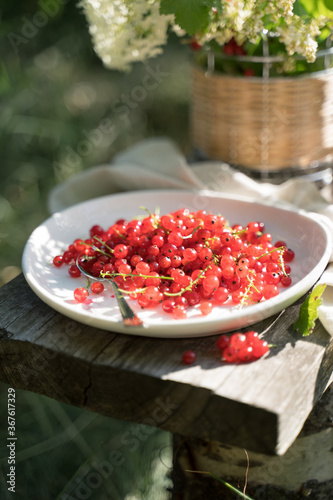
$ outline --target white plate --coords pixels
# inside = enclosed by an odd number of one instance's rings
[[[170,191],[139,191],[108,196],[81,203],[55,214],[34,230],[25,247],[23,255],[23,271],[29,285],[42,300],[56,310],[77,321],[99,328],[117,332],[156,337],[186,337],[205,336],[245,327],[281,311],[306,293],[317,280],[327,265],[331,252],[330,236],[324,226],[311,215],[208,192]],[[90,226],[97,224],[107,228],[119,218],[131,219],[141,213],[140,207],[143,205],[152,211],[159,207],[161,215],[184,207],[196,211],[202,209],[221,214],[232,224],[246,224],[251,221],[264,221],[266,232],[272,233],[274,241],[283,240],[295,251],[296,256],[292,264],[292,274],[293,284],[288,288],[283,288],[278,296],[266,301],[240,308],[227,306],[215,307],[210,315],[203,317],[197,307],[189,309],[188,319],[175,320],[159,308],[142,310],[135,301],[129,301],[144,322],[144,328],[124,327],[115,301],[109,288],[99,296],[90,296],[93,301],[89,304],[76,303],[73,298],[73,292],[76,287],[86,285],[85,277],[74,279],[68,275],[67,265],[57,269],[51,264],[53,257],[63,251],[77,238],[88,238]]]

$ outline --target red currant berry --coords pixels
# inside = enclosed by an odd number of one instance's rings
[[[193,306],[199,304],[200,302],[200,296],[197,292],[193,291],[185,291],[183,295],[186,299],[189,306]]]
[[[184,251],[183,256],[184,260],[190,262],[194,261],[197,257],[197,251],[193,248],[186,248]]]
[[[217,276],[213,275],[209,275],[205,277],[202,284],[204,288],[210,290],[208,289],[214,290],[218,288],[219,286],[219,280]]]
[[[158,260],[158,262],[160,266],[162,269],[166,269],[170,267],[171,267],[171,261],[170,257],[166,256],[167,255],[162,255]]]
[[[159,292],[160,294],[158,287],[150,286],[149,286],[145,289],[144,294],[147,299],[148,299],[150,304],[153,304],[158,302],[160,297],[159,296]]]
[[[225,279],[229,279],[233,278],[235,271],[235,270],[234,266],[228,265],[230,266],[224,266],[226,267],[222,268],[222,275]]]
[[[145,294],[141,293],[138,295],[138,299],[137,301],[141,308],[145,308],[149,307],[150,304],[149,299]]]
[[[175,298],[175,306],[180,305],[186,308],[188,305],[188,303],[186,297],[182,296],[179,296]]]
[[[135,268],[138,263],[143,261],[143,260],[142,256],[137,255],[133,255],[130,260],[130,264]]]
[[[73,257],[73,253],[67,250],[67,251],[64,252],[62,258],[63,256],[63,262],[67,264],[68,264],[72,261]]]
[[[59,267],[63,264],[63,257],[60,255],[57,256],[53,258],[53,262],[54,266]]]
[[[199,259],[203,261],[204,262],[209,261],[212,259],[213,255],[213,253],[211,249],[207,247],[205,247],[200,251],[199,255]]]
[[[173,309],[175,305],[175,301],[172,299],[167,299],[163,301],[162,305],[162,309],[167,313],[172,313]]]
[[[238,350],[230,346],[229,346],[225,348],[222,353],[222,359],[229,363],[237,362],[238,360]]]
[[[92,293],[97,294],[98,294],[102,293],[104,289],[104,285],[100,282],[96,282],[92,283],[90,288]]]
[[[131,266],[125,263],[123,263],[118,266],[118,272],[125,275],[128,274],[130,274],[132,269]],[[98,272],[97,276],[101,275]]]
[[[181,319],[185,319],[187,316],[187,312],[185,307],[181,305],[175,305],[172,312],[173,318],[178,320]]]
[[[159,247],[158,249],[157,245],[152,245],[147,248],[147,253],[149,256],[153,256],[156,257],[160,252]]]
[[[237,276],[241,278],[246,278],[249,272],[249,268],[246,266],[236,266],[236,271],[235,271]]]
[[[81,273],[79,269],[76,265],[73,265],[69,267],[68,270],[69,273],[72,278],[77,278],[81,276]]]
[[[266,300],[278,295],[279,294],[279,290],[276,285],[270,284],[266,284],[268,285],[263,286],[263,295]]]
[[[235,333],[231,335],[230,342],[230,346],[238,350],[242,348],[246,345],[246,335],[245,335],[241,333]]]
[[[277,248],[286,247],[287,247],[287,246],[285,242],[285,241],[280,240],[278,241],[273,245]]]
[[[263,296],[263,286],[257,283],[255,286],[256,287],[252,287],[249,293],[249,297],[252,301],[256,302],[260,302]]]
[[[276,285],[280,282],[280,274],[279,274],[275,272],[268,272],[266,273],[265,274],[265,282],[269,284]]]
[[[284,250],[283,254],[283,258],[285,262],[290,262],[294,259],[295,255],[294,251],[288,248]]]
[[[289,276],[282,276],[280,281],[282,285],[282,286],[286,287],[290,286],[292,282],[292,278],[288,275]]]
[[[177,231],[171,231],[168,236],[168,242],[173,245],[178,246],[182,244],[183,240],[181,233]]]
[[[103,235],[104,231],[102,227],[98,225],[94,225],[90,230],[90,237],[93,238],[94,236],[98,236],[98,237]]]
[[[257,343],[261,341],[257,332],[253,331],[249,331],[245,333],[246,337],[246,343],[250,346],[252,346]]]
[[[217,348],[221,350],[223,350],[230,345],[230,336],[225,334],[220,336],[216,343]]]
[[[222,304],[225,303],[228,298],[229,294],[228,289],[223,287],[219,287],[214,291],[213,296],[214,301],[218,304]]]
[[[148,263],[144,262],[138,262],[135,268],[136,273],[144,275],[148,275],[150,271],[150,268]]]
[[[122,244],[119,244],[115,246],[114,251],[114,256],[117,258],[126,258],[126,257],[128,254],[128,248],[126,245]]]
[[[265,341],[260,341],[259,343],[255,343],[252,347],[252,354],[254,359],[258,359],[268,352],[269,351],[269,347],[267,342]]]
[[[248,362],[252,360],[253,360],[253,348],[250,346],[245,346],[241,348],[238,353],[238,358],[240,362]]]
[[[77,302],[81,303],[85,301],[86,300],[88,296],[88,292],[86,288],[80,287],[79,287],[74,290],[74,298]]]
[[[208,301],[202,301],[199,307],[202,314],[202,315],[206,315],[210,314],[213,308],[213,306],[212,302]]]
[[[182,360],[184,364],[189,365],[194,363],[196,359],[196,355],[194,351],[188,350],[184,352],[182,356]]]

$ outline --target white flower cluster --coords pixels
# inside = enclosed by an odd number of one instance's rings
[[[287,52],[290,55],[297,53],[304,56],[308,62],[314,62],[316,59],[316,55],[318,44],[314,38],[320,34],[319,26],[313,21],[309,24],[305,24],[298,16],[294,16],[294,22],[285,26],[279,27],[277,31],[280,35],[280,40],[285,44]]]
[[[144,61],[161,53],[161,46],[167,42],[167,30],[174,17],[173,15],[167,16],[159,14],[159,1],[155,0],[81,0],[80,5],[83,9],[89,24],[89,31],[92,37],[94,49],[107,68],[128,71],[134,61]]]
[[[186,35],[183,29],[176,25],[173,15],[160,15],[160,0],[81,0],[80,4],[83,8],[89,24],[95,50],[106,67],[123,70],[128,70],[134,61],[143,61],[162,52],[162,46],[166,43],[168,27],[171,26],[180,37]],[[325,20],[319,19],[304,19],[295,14],[293,9],[296,0],[221,0],[222,15],[217,15],[217,9],[211,9],[209,27],[202,33],[198,33],[195,39],[201,46],[214,41],[221,46],[229,42],[233,37],[240,46],[247,40],[254,44],[259,42],[264,32],[268,30],[274,31],[279,34],[280,40],[286,46],[286,51],[289,56],[297,53],[305,57],[308,62],[313,62],[316,56],[317,46],[316,38],[320,32],[320,28],[325,24]],[[188,15],[191,15],[190,4]]]
[[[272,0],[267,3],[267,0],[221,0],[223,8],[223,15],[215,20],[213,14],[211,25],[207,32],[197,38],[198,42],[203,45],[208,42],[215,40],[220,46],[234,38],[240,46],[248,39],[251,43],[258,43],[266,26],[275,31],[280,35],[280,41],[285,45],[288,56],[297,53],[305,57],[308,62],[314,62],[318,45],[315,39],[320,33],[320,28],[323,24],[323,20],[319,18],[308,22],[293,13],[293,9],[295,0]]]
[[[255,4],[255,0],[246,0],[242,1],[234,0],[221,0],[223,8],[223,15],[220,17],[216,17],[213,12],[211,16],[212,20],[208,29],[202,36],[198,35],[197,41],[202,45],[214,40],[221,46],[234,37],[240,45],[247,39],[246,26],[253,13],[253,9]]]

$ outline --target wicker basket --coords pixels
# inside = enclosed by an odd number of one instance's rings
[[[196,65],[193,70],[191,125],[192,145],[211,159],[223,160],[233,165],[244,167],[256,171],[275,171],[288,168],[305,169],[312,166],[331,164],[333,156],[333,69],[310,74],[302,77],[258,78],[233,77],[216,73],[211,73]]]

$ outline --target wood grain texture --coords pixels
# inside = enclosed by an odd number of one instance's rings
[[[266,335],[268,342],[275,345],[268,357],[247,365],[224,365],[220,360],[215,344],[218,336],[189,339],[168,339],[137,337],[109,332],[78,323],[56,312],[40,300],[31,290],[22,275],[0,289],[0,379],[11,386],[36,392],[96,412],[136,423],[160,427],[176,434],[218,441],[261,453],[272,454],[283,454],[296,438],[314,405],[332,380],[333,352],[333,340],[319,323],[311,336],[303,339],[291,329],[298,314],[300,302],[289,308]],[[197,355],[197,362],[190,366],[183,365],[180,359],[185,349],[194,349]],[[255,326],[260,332],[272,322],[272,317]],[[131,433],[140,432],[140,426],[131,426]]]

